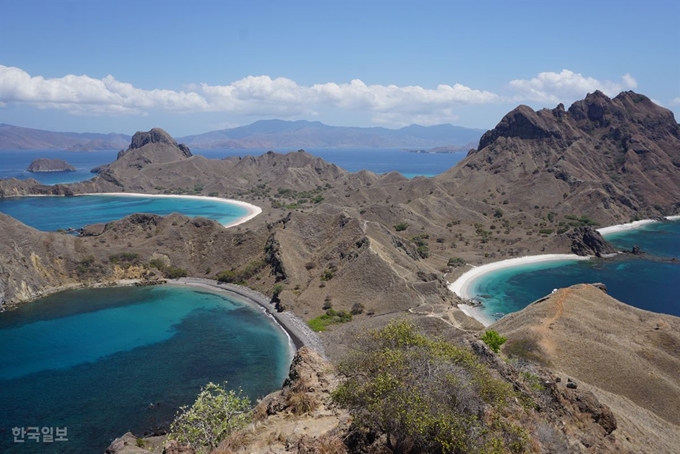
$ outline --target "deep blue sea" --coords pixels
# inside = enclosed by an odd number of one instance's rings
[[[44,184],[67,183],[88,180],[95,175],[89,172],[94,167],[111,162],[116,159],[117,151],[76,152],[56,151],[14,151],[0,150],[0,178],[17,178],[22,179],[33,178]],[[465,157],[466,152],[448,153],[412,153],[399,149],[365,148],[332,149],[314,148],[306,151],[327,161],[335,164],[351,172],[367,169],[376,173],[386,173],[390,171],[397,171],[409,178],[416,176],[432,176],[443,172],[452,167]],[[25,170],[33,160],[41,157],[62,159],[77,167],[77,172],[30,173]],[[213,159],[219,159],[232,156],[261,155],[270,149],[216,149],[206,150],[196,149],[191,152]],[[273,150],[282,153],[293,150],[287,148]]]
[[[188,216],[202,216],[226,224],[247,215],[247,210],[240,206],[211,199],[199,199],[175,197],[115,196],[111,195],[87,195],[71,197],[49,196],[0,198],[0,211],[30,226],[43,231],[55,231],[59,229],[78,228],[90,224],[120,219],[132,213],[149,213],[165,215],[175,212],[182,213]]]
[[[635,244],[647,253],[640,256],[620,255],[614,258],[577,261],[551,262],[513,267],[488,274],[474,282],[471,292],[485,304],[484,314],[492,320],[495,313],[510,313],[520,310],[532,302],[550,293],[553,289],[565,287],[579,283],[603,282],[607,287],[610,295],[632,306],[651,311],[678,316],[680,315],[680,221],[647,224],[639,229],[606,235],[606,239],[622,250],[630,250]]]
[[[216,294],[179,287],[161,286],[77,290],[58,293],[0,315],[0,453],[102,453],[113,439],[131,430],[138,435],[165,425],[173,419],[179,406],[192,404],[201,387],[209,382],[228,382],[228,387],[241,388],[254,400],[280,387],[287,372],[290,358],[287,336],[259,310]],[[14,443],[12,427],[67,428],[68,442],[40,443],[24,438],[25,443]]]

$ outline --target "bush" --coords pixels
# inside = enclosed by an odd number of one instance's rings
[[[406,230],[409,226],[409,224],[404,222],[400,223],[399,223],[393,226],[395,230],[396,231],[398,232]]]
[[[225,386],[211,383],[202,388],[195,402],[191,407],[185,406],[181,407],[171,425],[172,438],[183,444],[187,444],[200,452],[208,452],[218,446],[221,441],[234,431],[244,426],[250,421],[251,413],[251,406],[249,398],[242,395],[240,389],[237,393],[232,390],[227,391]]]
[[[508,340],[497,332],[493,330],[487,330],[481,338],[482,341],[487,345],[496,353],[498,353],[500,349],[500,346],[504,344]]]
[[[453,257],[448,259],[447,266],[452,267],[458,267],[463,266],[467,263],[464,259],[457,257]]]
[[[352,314],[348,312],[344,311],[336,311],[330,307],[326,312],[326,313],[320,316],[315,318],[308,321],[308,325],[312,330],[316,332],[320,332],[325,331],[328,326],[333,324],[344,323],[348,322],[352,320]]]
[[[352,315],[358,315],[363,313],[365,309],[364,305],[361,303],[358,302],[354,304],[353,305],[350,312],[351,312]]]
[[[175,267],[169,267],[164,270],[164,274],[166,278],[173,279],[178,279],[184,277],[188,275],[187,271],[181,268]]]
[[[419,452],[442,453],[484,452],[524,452],[528,449],[527,436],[522,429],[511,423],[505,413],[506,403],[515,396],[509,385],[493,378],[488,369],[470,352],[443,341],[432,340],[417,332],[411,324],[402,321],[392,323],[382,330],[371,332],[361,338],[353,356],[338,366],[345,380],[332,395],[334,402],[350,410],[355,430],[386,436],[388,452]]]

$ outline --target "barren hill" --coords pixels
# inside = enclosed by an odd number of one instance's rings
[[[680,377],[680,318],[640,310],[617,301],[598,288],[583,284],[560,290],[495,323],[492,327],[509,339],[503,350],[508,353],[540,361],[565,374],[581,385],[590,386],[601,401],[611,407],[626,438],[619,436],[618,440],[627,440],[648,452],[673,452],[680,442]]]
[[[598,91],[576,102],[567,111],[562,104],[551,110],[545,109],[536,112],[526,106],[520,106],[506,115],[496,127],[482,136],[477,151],[471,152],[466,159],[436,179],[452,192],[474,194],[486,198],[491,194],[500,193],[505,203],[528,211],[540,207],[557,212],[588,215],[604,223],[622,223],[636,217],[644,218],[675,213],[680,206],[680,127],[670,111],[655,104],[645,96],[632,92],[624,92],[611,99]]]

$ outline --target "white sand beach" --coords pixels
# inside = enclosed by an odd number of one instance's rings
[[[230,223],[222,224],[225,228],[233,227],[244,223],[252,219],[261,213],[262,209],[255,205],[243,201],[207,196],[183,195],[158,194],[130,193],[119,192],[115,193],[93,193],[77,194],[80,195],[115,196],[145,197],[164,198],[181,198],[199,200],[209,200],[221,203],[236,205],[245,208],[247,211],[247,215]]]
[[[611,234],[625,231],[638,229],[646,225],[653,223],[659,222],[660,221],[647,219],[648,220],[641,220],[623,224],[614,225],[598,229],[597,230],[601,235],[605,236]]]
[[[584,257],[573,254],[543,254],[545,255],[528,256],[504,260],[475,267],[466,272],[452,283],[448,285],[449,289],[461,298],[465,300],[469,300],[474,296],[471,292],[474,282],[486,274],[498,271],[504,269],[524,265],[554,261],[584,260],[588,260],[590,257]],[[494,321],[484,314],[480,308],[469,305],[458,305],[463,312],[479,321],[487,327]]]

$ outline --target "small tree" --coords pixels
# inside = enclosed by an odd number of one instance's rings
[[[498,353],[500,349],[500,346],[504,344],[508,340],[497,332],[493,330],[487,330],[481,338],[482,341],[487,345],[496,353]]]
[[[250,420],[251,405],[248,396],[243,396],[240,388],[238,393],[232,390],[227,390],[225,386],[210,382],[202,389],[192,407],[185,406],[181,407],[171,425],[171,437],[181,443],[188,444],[199,452],[209,452],[221,443],[232,432],[246,425]],[[202,451],[203,447],[208,449]]]

